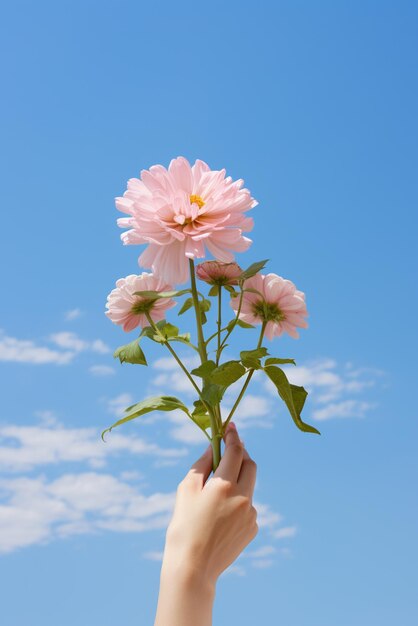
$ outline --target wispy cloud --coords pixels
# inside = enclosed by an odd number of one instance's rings
[[[175,492],[165,493],[158,492],[146,495],[137,488],[111,475],[92,472],[87,473],[65,474],[54,480],[49,480],[42,476],[34,478],[23,477],[0,480],[0,488],[4,503],[0,505],[0,552],[7,553],[17,549],[36,544],[45,544],[54,539],[80,534],[96,533],[104,531],[127,532],[140,532],[165,528],[171,516],[175,498]]]
[[[322,408],[314,410],[312,414],[313,418],[319,421],[323,421],[336,418],[364,418],[368,410],[375,408],[376,404],[370,402],[354,400],[344,400],[346,401],[334,402]]]
[[[0,361],[36,364],[56,364],[60,365],[67,364],[72,360],[75,355],[73,351],[58,351],[45,346],[37,345],[34,341],[18,339],[13,337],[7,336],[0,331]]]
[[[56,465],[66,462],[83,462],[94,468],[105,466],[110,457],[118,457],[128,454],[172,460],[182,457],[188,453],[186,448],[164,448],[136,436],[126,436],[112,431],[105,444],[101,439],[99,430],[95,428],[67,428],[54,422],[32,426],[0,425],[0,468],[4,471],[17,472],[31,470],[40,466]]]
[[[296,526],[286,526],[288,527],[283,527],[273,531],[272,536],[277,539],[279,539],[292,538],[296,536],[297,530]]]
[[[64,317],[65,321],[72,321],[78,318],[82,315],[82,311],[78,308],[74,308],[65,312]]]
[[[89,366],[89,371],[93,376],[104,377],[111,376],[116,374],[116,370],[112,367],[107,365],[103,365],[97,364],[99,365],[94,365],[90,367]]]
[[[87,350],[102,354],[109,353],[111,350],[102,340],[98,339],[91,341],[89,341],[82,339],[75,333],[67,331],[63,331],[61,332],[52,334],[49,339],[60,348],[71,350],[77,353]]]

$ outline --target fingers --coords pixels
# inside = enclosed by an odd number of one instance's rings
[[[250,498],[252,503],[252,499],[256,480],[257,466],[253,459],[250,456],[244,447],[243,455],[243,459],[238,479],[238,485],[242,494]]]
[[[185,478],[187,480],[191,482],[194,481],[199,488],[202,489],[210,474],[212,470],[212,447],[210,443],[209,445],[203,454],[195,462],[191,467]]]
[[[225,444],[225,450],[218,467],[212,477],[219,477],[231,482],[236,483],[240,472],[243,458],[243,447],[234,423],[230,422],[225,432],[224,438]]]

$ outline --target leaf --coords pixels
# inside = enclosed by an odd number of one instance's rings
[[[240,281],[245,280],[253,276],[263,269],[268,261],[270,259],[267,259],[262,261],[256,262],[249,266],[239,277]]]
[[[215,284],[216,285],[212,285],[208,293],[209,296],[217,296],[219,292],[219,286]]]
[[[238,319],[236,323],[236,325],[240,326],[242,328],[255,328],[255,326],[247,323],[240,319]],[[235,324],[235,318],[228,323],[226,328],[227,328],[228,332]]]
[[[226,387],[234,383],[245,374],[246,370],[244,366],[240,362],[235,360],[231,360],[224,363],[212,371],[210,378],[211,382],[217,384],[221,384]]]
[[[181,315],[188,310],[193,307],[193,298],[191,297],[189,298],[187,298],[183,303],[178,313],[178,315]]]
[[[201,394],[204,401],[212,407],[213,407],[220,403],[222,399],[224,393],[226,389],[226,387],[219,385],[211,383],[212,384],[206,384],[203,388]]]
[[[116,422],[110,427],[104,430],[101,436],[103,441],[104,434],[111,431],[115,427],[125,423],[149,412],[156,411],[171,411],[179,409],[191,417],[188,409],[179,399],[169,396],[156,396],[149,398],[129,407],[126,409],[127,415]]]
[[[296,365],[296,363],[294,359],[285,359],[273,357],[266,359],[265,363],[263,364],[266,366],[276,364],[292,364]]]
[[[147,365],[146,358],[139,344],[139,337],[133,341],[125,345],[120,347],[115,351],[113,356],[120,359],[120,363],[125,362],[135,364]]]
[[[241,351],[240,353],[241,361],[244,366],[248,368],[259,369],[261,368],[261,364],[260,359],[264,357],[268,354],[267,348],[261,346],[260,348],[248,351]]]
[[[210,418],[208,414],[202,415],[198,414],[200,415],[194,415],[192,416],[192,420],[201,428],[205,429],[206,430],[211,425]]]
[[[146,299],[153,299],[168,298],[177,297],[185,294],[190,293],[191,289],[183,289],[185,290],[161,292],[150,290],[146,290],[134,292],[133,295],[137,295],[142,297]]]
[[[239,294],[234,288],[232,285],[224,285],[224,288],[230,293],[232,297],[235,297],[239,295]]]
[[[270,378],[276,387],[280,396],[287,406],[290,413],[295,423],[299,429],[305,432],[310,432],[320,434],[318,430],[302,421],[300,416],[307,394],[303,387],[291,386],[283,370],[273,365],[263,367],[263,369],[269,378]]]
[[[153,334],[152,339],[157,342],[162,343],[166,340],[172,339],[178,336],[179,331],[178,327],[177,327],[170,323],[163,320],[164,324],[158,323],[157,326],[161,334],[163,335],[164,339],[160,336],[156,334]]]
[[[196,368],[191,371],[191,374],[198,376],[202,378],[209,378],[212,371],[216,368],[216,363],[212,360],[208,360]]]

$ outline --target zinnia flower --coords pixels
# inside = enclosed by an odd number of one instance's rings
[[[206,261],[196,266],[196,274],[198,278],[212,285],[238,285],[238,280],[243,271],[236,262],[228,263],[223,263],[214,259],[213,261]]]
[[[242,305],[239,317],[244,321],[251,324],[258,324],[266,321],[265,335],[271,340],[275,336],[279,336],[285,332],[294,338],[299,338],[296,327],[307,328],[308,325],[304,318],[308,315],[305,302],[305,294],[297,289],[292,282],[273,273],[265,275],[257,274],[244,282],[244,289],[255,289],[261,294],[245,291],[243,296]],[[233,298],[230,302],[233,309],[237,311],[240,298]]]
[[[170,162],[168,169],[159,164],[141,172],[141,179],[133,178],[128,181],[128,187],[123,196],[115,199],[117,208],[131,217],[117,219],[119,227],[131,229],[120,235],[124,244],[149,244],[138,260],[139,264],[153,270],[154,274],[173,284],[187,282],[189,259],[205,257],[205,247],[216,258],[225,262],[232,262],[234,258],[233,252],[245,251],[253,241],[241,233],[252,230],[253,220],[243,214],[258,204],[251,196],[249,190],[242,188],[243,180],[233,181],[230,176],[225,177],[225,170],[211,170],[205,162],[198,159],[192,167],[184,157],[178,157]]]
[[[122,326],[124,331],[130,331],[139,326],[143,328],[150,325],[144,312],[147,311],[154,322],[164,319],[166,310],[176,305],[175,301],[169,298],[162,298],[155,300],[144,298],[133,293],[137,291],[169,291],[173,288],[154,275],[143,271],[142,275],[129,275],[116,281],[116,288],[111,291],[107,298],[106,308],[109,309],[104,313],[115,323]]]

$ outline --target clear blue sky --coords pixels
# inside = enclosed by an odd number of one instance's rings
[[[238,259],[243,265],[268,256],[269,270],[291,279],[306,293],[310,326],[298,340],[276,340],[270,352],[296,358],[299,378],[311,392],[304,416],[322,431],[321,438],[300,433],[262,380],[256,380],[237,420],[248,449],[259,465],[256,497],[262,522],[258,536],[218,586],[214,625],[314,626],[413,626],[418,619],[415,583],[417,558],[416,445],[418,434],[415,392],[417,179],[417,5],[413,2],[236,2],[153,2],[127,1],[17,2],[3,2],[1,25],[1,192],[2,196],[0,362],[2,397],[0,416],[0,569],[3,622],[9,626],[128,626],[152,624],[158,589],[159,555],[176,485],[205,445],[177,416],[168,414],[112,432],[104,445],[98,434],[111,423],[120,408],[160,389],[192,399],[157,346],[148,346],[149,369],[116,364],[111,353],[126,336],[104,316],[105,299],[118,277],[137,272],[138,248],[121,246],[113,198],[123,193],[127,179],[156,163],[167,165],[172,157],[200,158],[244,181],[260,204],[254,210],[253,247]],[[248,346],[252,335],[243,333],[242,345]]]

